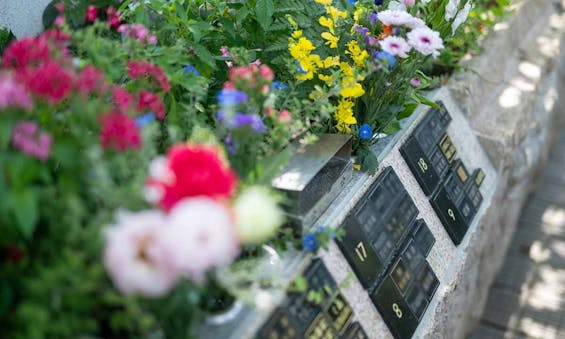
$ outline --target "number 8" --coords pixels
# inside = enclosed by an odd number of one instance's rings
[[[418,162],[419,168],[420,166],[421,171],[425,173],[428,169],[428,165],[427,164],[423,158],[420,158]]]
[[[395,313],[397,317],[398,318],[402,318],[403,314],[401,309],[400,308],[397,303],[393,303],[392,306],[392,308]]]

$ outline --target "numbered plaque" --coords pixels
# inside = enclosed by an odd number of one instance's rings
[[[448,135],[445,132],[449,123],[452,119],[441,102],[437,102],[442,108],[430,110],[420,124],[406,142],[400,149],[401,153],[425,194],[430,196],[436,189],[440,183],[456,153],[456,149]]]
[[[391,167],[384,169],[382,173],[346,219],[343,226],[346,232],[345,237],[338,241],[338,244],[360,281],[367,291],[395,338],[410,338],[416,329],[436,290],[439,282],[426,258],[436,240],[423,220],[417,220],[418,210]]]
[[[347,218],[343,226],[346,232],[345,237],[337,242],[339,246],[361,282],[366,289],[373,289],[379,277],[383,275],[385,266],[389,264],[400,245],[410,232],[418,211],[415,205],[391,167],[385,169],[353,211]]]
[[[257,334],[256,339],[287,338],[333,339],[343,337],[347,332],[353,317],[353,311],[347,301],[339,291],[336,283],[323,263],[320,259],[312,260],[311,265],[305,270],[304,275],[308,283],[308,292],[290,292],[284,303],[275,311]],[[319,293],[324,297],[322,303],[317,303],[308,299],[308,293],[313,291]]]

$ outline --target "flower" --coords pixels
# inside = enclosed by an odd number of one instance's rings
[[[200,73],[193,65],[189,64],[183,68],[183,75],[188,75],[186,74],[191,73],[195,76],[199,76],[200,74]]]
[[[64,69],[59,63],[53,61],[49,61],[42,66],[36,69],[30,70],[25,79],[27,87],[33,94],[46,99],[52,104],[58,104],[68,95],[71,90],[72,84],[72,75]]]
[[[444,48],[442,40],[438,32],[434,31],[427,27],[421,27],[415,29],[411,31],[407,34],[408,42],[414,49],[424,55],[431,55],[435,58],[440,54],[439,50]]]
[[[170,211],[177,202],[187,197],[205,196],[214,199],[226,199],[232,196],[237,183],[236,174],[226,165],[217,150],[219,149],[200,145],[177,144],[170,148],[167,154],[165,172],[171,174],[164,177],[150,175],[146,185],[148,190],[156,194],[151,194],[152,202],[158,203],[163,210]]]
[[[27,110],[31,109],[33,105],[31,98],[28,93],[25,87],[14,79],[13,75],[9,73],[0,73],[0,110],[2,110],[11,107],[16,107],[23,108]]]
[[[324,40],[328,40],[324,43],[327,45],[331,48],[337,48],[338,46],[339,37],[336,36],[329,32],[323,32],[322,31],[321,36]]]
[[[292,117],[291,113],[287,110],[284,110],[284,109],[280,111],[278,116],[277,118],[279,122],[285,123],[290,121]]]
[[[415,4],[415,0],[403,0],[404,5],[408,7],[416,5]]]
[[[151,112],[150,112],[136,118],[136,124],[138,127],[142,127],[154,121],[155,119],[155,114]]]
[[[413,29],[421,27],[427,27],[425,23],[422,19],[416,17],[412,17],[406,24],[405,22],[405,26],[411,29]]]
[[[274,81],[272,84],[272,88],[278,90],[287,90],[289,88],[288,86],[284,84],[279,82],[280,81]]]
[[[133,95],[123,88],[115,85],[112,89],[112,101],[115,106],[123,113],[128,113],[132,106],[132,104],[135,99]]]
[[[137,294],[149,297],[159,297],[165,295],[174,285],[180,277],[179,273],[172,264],[171,252],[172,248],[167,248],[160,238],[163,231],[167,228],[165,216],[160,211],[151,210],[136,213],[128,212],[121,212],[116,223],[107,231],[104,252],[104,263],[112,280],[118,289],[127,294]]]
[[[415,87],[416,87],[420,86],[421,82],[420,78],[418,77],[413,77],[412,79],[411,77],[410,84]]]
[[[142,45],[146,43],[153,44],[157,44],[157,38],[153,35],[150,34],[148,29],[142,24],[121,24],[117,29],[118,32],[123,34],[125,37],[136,40],[140,41]]]
[[[315,251],[318,247],[318,244],[317,239],[315,234],[312,233],[308,233],[303,236],[302,245],[304,249],[305,250],[309,252]]]
[[[175,269],[188,275],[191,280],[199,283],[203,282],[207,271],[214,267],[220,267],[231,263],[239,253],[239,245],[233,221],[229,211],[224,205],[206,197],[197,197],[180,200],[171,211],[168,220],[168,227],[163,229],[162,239],[163,243],[170,251],[172,264]]]
[[[102,127],[100,133],[100,142],[104,149],[114,149],[118,151],[123,151],[127,149],[136,149],[140,148],[142,144],[142,140],[135,120],[126,115],[115,111],[113,111],[100,117]]]
[[[104,74],[92,65],[88,65],[80,72],[77,78],[75,83],[76,87],[83,96],[87,96],[92,93],[102,93],[105,87],[105,83]]]
[[[35,157],[41,161],[45,161],[49,157],[52,140],[51,136],[47,133],[40,131],[38,125],[32,121],[19,121],[14,127],[12,131],[12,144],[23,153]]]
[[[267,240],[273,236],[278,228],[284,221],[283,213],[269,191],[262,187],[255,186],[247,189],[236,198],[233,207],[236,219],[236,229],[240,238],[243,243],[260,243]]]
[[[396,64],[396,58],[392,55],[389,53],[385,51],[381,51],[381,52],[376,53],[375,57],[379,60],[387,62],[389,67],[394,67]]]
[[[372,12],[369,16],[369,21],[371,25],[374,25],[378,19],[378,14],[376,12]]]
[[[470,0],[464,5],[464,6],[462,10],[458,12],[452,24],[452,34],[454,35],[457,29],[462,23],[466,21],[471,9],[472,5]]]
[[[405,40],[401,37],[389,36],[379,42],[382,50],[394,56],[398,56],[404,58],[408,58],[407,52],[409,52],[411,48]]]
[[[332,0],[316,0],[314,1],[325,6],[328,6],[332,4]]]
[[[218,93],[217,97],[218,103],[222,106],[229,106],[231,107],[248,102],[248,97],[246,93],[242,91],[237,90],[233,89],[225,88]]]
[[[165,106],[161,99],[157,94],[144,90],[139,93],[138,103],[137,101],[136,110],[140,112],[154,112],[156,117],[160,120],[163,120],[165,117]]]
[[[117,10],[113,8],[107,8],[106,12],[107,16],[107,20],[111,28],[118,28],[120,25],[120,19],[119,14]]]
[[[147,77],[151,78],[155,82],[167,93],[170,89],[170,85],[167,77],[162,69],[158,66],[150,63],[146,61],[129,61],[127,65],[128,67],[128,73],[131,78],[138,78]]]
[[[46,39],[39,37],[27,37],[10,44],[4,52],[2,63],[3,67],[9,68],[13,68],[17,70],[21,70],[27,67],[32,66],[40,65],[45,63],[49,60],[50,56],[49,46]]]
[[[371,126],[367,124],[364,124],[360,126],[359,131],[359,135],[360,139],[365,140],[369,140],[372,136],[372,130]]]
[[[414,17],[405,11],[397,10],[386,10],[378,13],[378,18],[384,25],[391,26],[399,26],[404,25],[410,22]]]
[[[448,21],[455,17],[458,11],[459,4],[460,0],[449,0],[445,7],[445,15],[444,17],[446,21]]]
[[[86,14],[85,17],[88,22],[92,22],[96,21],[98,14],[98,9],[97,7],[93,5],[89,5],[87,8]]]
[[[343,132],[350,133],[350,129],[349,125],[356,124],[357,121],[353,114],[353,110],[354,104],[352,101],[346,100],[340,100],[338,104],[337,109],[334,115],[334,119],[336,120],[336,127],[338,131]]]
[[[274,73],[270,67],[264,64],[259,66],[259,70],[258,71],[261,78],[266,81],[273,81],[274,77]]]

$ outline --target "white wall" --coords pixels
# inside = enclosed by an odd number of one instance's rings
[[[0,27],[9,27],[18,38],[28,35],[34,35],[39,33],[43,30],[42,19],[43,12],[50,0],[0,0]]]

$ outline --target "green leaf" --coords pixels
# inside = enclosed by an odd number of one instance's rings
[[[191,46],[200,60],[207,64],[214,69],[218,68],[217,67],[216,64],[214,60],[214,56],[203,46],[195,43]]]
[[[37,198],[33,191],[29,189],[10,192],[10,201],[13,212],[20,231],[27,239],[31,238],[36,226],[38,218],[38,206]]]
[[[412,97],[413,100],[421,104],[422,104],[438,109],[440,109],[440,106],[435,102],[427,98],[421,94],[416,92],[413,92]]]
[[[274,11],[274,5],[273,0],[257,0],[255,8],[257,20],[263,29],[263,30],[267,31],[269,27],[272,22],[272,18]]]
[[[362,170],[367,172],[372,175],[375,173],[378,167],[378,160],[376,156],[375,156],[373,152],[366,148],[358,148],[356,156],[356,162],[360,164]]]
[[[392,135],[396,133],[401,130],[401,128],[400,123],[396,120],[392,120],[394,121],[390,121],[383,129],[383,133],[390,135]]]
[[[308,287],[308,283],[306,278],[303,276],[298,276],[294,281],[293,285],[291,286],[290,290],[294,292],[304,292],[306,291]]]

